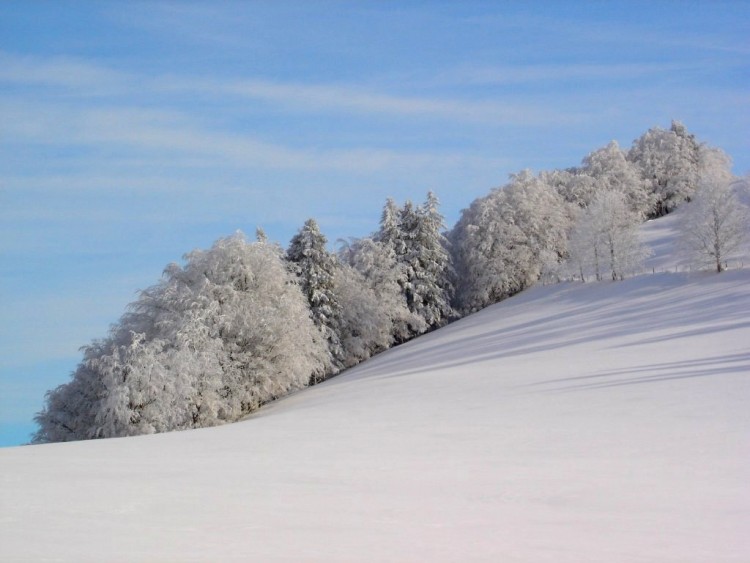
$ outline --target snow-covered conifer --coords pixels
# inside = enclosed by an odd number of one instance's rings
[[[402,212],[392,198],[388,198],[383,208],[379,229],[374,238],[377,241],[393,251],[395,256],[400,257],[404,255],[406,251],[404,237],[404,233],[402,229]]]
[[[300,287],[308,302],[313,321],[323,334],[328,344],[332,361],[332,371],[336,372],[344,364],[344,354],[339,336],[341,309],[335,290],[334,277],[339,264],[336,256],[326,249],[327,239],[321,232],[316,221],[309,218],[291,241],[286,255],[299,281]]]
[[[408,308],[425,320],[426,325],[433,328],[441,326],[447,322],[453,314],[451,303],[453,292],[452,280],[454,273],[448,248],[448,242],[442,231],[444,227],[443,218],[439,211],[439,199],[430,191],[424,204],[415,209],[410,202],[406,202],[401,215],[401,228],[404,233],[405,252],[402,259],[406,266],[407,283],[405,287]]]

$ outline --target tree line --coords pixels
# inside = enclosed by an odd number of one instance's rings
[[[334,253],[314,218],[307,220],[284,250],[259,229],[253,242],[240,233],[219,240],[209,249],[189,252],[182,265],[170,264],[157,284],[143,291],[104,338],[87,345],[70,381],[48,392],[43,410],[36,417],[39,428],[34,440],[39,443],[133,435],[209,426],[235,421],[278,397],[324,380],[384,350],[514,294],[540,281],[620,279],[638,270],[647,253],[637,238],[637,226],[645,219],[663,216],[691,199],[683,243],[684,250],[721,272],[727,255],[744,243],[748,214],[731,189],[730,159],[720,150],[698,142],[681,123],[673,122],[670,129],[651,128],[625,152],[614,142],[589,154],[578,167],[534,173],[525,170],[511,176],[507,184],[472,202],[452,229],[446,232],[437,197],[431,191],[423,203],[385,201],[378,229],[371,236],[342,242]]]

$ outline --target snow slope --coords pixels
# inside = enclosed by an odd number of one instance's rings
[[[217,428],[154,436],[16,448],[0,450],[0,561],[303,561],[744,562],[750,559],[750,269],[720,274],[656,274],[614,283],[572,284],[538,287],[379,356],[337,378],[268,406],[244,422]]]

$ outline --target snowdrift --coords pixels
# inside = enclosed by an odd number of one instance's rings
[[[536,288],[385,353],[336,378],[272,404],[241,423],[216,428],[152,436],[4,449],[0,454],[0,561],[488,561],[581,562],[586,561],[737,562],[750,560],[750,407],[750,269],[715,275],[662,273],[614,283],[556,285]]]

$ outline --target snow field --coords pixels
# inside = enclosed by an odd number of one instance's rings
[[[749,487],[750,385],[750,270],[714,275],[659,274],[613,283],[559,285],[535,288],[451,325],[382,354],[336,378],[274,403],[241,423],[209,429],[142,437],[17,448],[0,451],[2,515],[0,559],[7,561],[385,561],[747,561],[749,557],[750,493]]]

